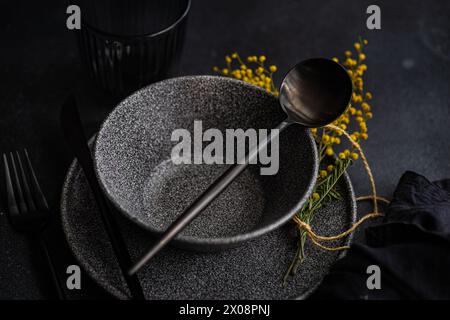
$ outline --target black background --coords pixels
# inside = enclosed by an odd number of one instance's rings
[[[306,0],[292,1],[248,0],[234,1],[193,0],[180,70],[180,74],[210,74],[213,66],[222,63],[224,54],[237,51],[243,56],[253,54],[266,54],[269,62],[279,66],[278,81],[290,66],[303,59],[316,56],[339,57],[361,36],[370,40],[366,51],[368,69],[365,87],[373,93],[374,119],[368,123],[370,137],[364,148],[374,173],[380,194],[390,196],[401,174],[406,170],[414,170],[433,180],[450,177],[449,109],[450,46],[448,17],[450,6],[449,1],[362,1],[358,0],[322,1]],[[86,129],[91,135],[116,102],[97,89],[86,76],[79,59],[74,32],[66,29],[66,1],[1,1],[0,11],[0,152],[7,152],[27,147],[45,192],[57,216],[61,186],[71,158],[61,138],[58,118],[60,106],[70,92],[76,95]],[[0,220],[0,299],[51,297],[50,291],[42,285],[45,279],[39,279],[39,271],[34,264],[33,249],[25,237],[12,231],[7,222],[6,215],[2,213]],[[68,264],[75,263],[66,248],[57,221],[50,235],[53,240],[53,252],[60,257],[62,275]],[[366,9],[369,4],[377,4],[381,7],[382,29],[371,31],[366,28]],[[360,164],[351,168],[351,175],[357,195],[369,193],[368,181]],[[82,293],[70,293],[74,298],[108,297],[84,276]]]

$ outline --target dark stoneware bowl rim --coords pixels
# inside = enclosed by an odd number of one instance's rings
[[[254,239],[278,228],[289,221],[303,205],[312,192],[317,178],[319,162],[315,142],[309,130],[306,133],[312,151],[313,171],[304,194],[299,199],[295,207],[291,210],[287,212],[280,218],[274,222],[262,228],[257,228],[252,231],[229,237],[203,238],[198,238],[180,234],[173,241],[174,244],[179,246],[202,251],[218,250],[235,246],[243,242]],[[176,81],[181,81],[201,79],[210,79],[214,81],[224,81],[246,87],[252,90],[256,90],[270,98],[275,99],[277,98],[260,88],[238,80],[217,76],[202,75],[198,76],[186,76],[168,79],[152,84],[137,91],[121,101],[110,113],[103,122],[99,130],[100,134],[106,125],[107,125],[111,115],[119,108],[125,106],[124,102],[131,97],[150,89],[155,85],[159,85]],[[94,167],[97,178],[102,189],[107,197],[122,214],[142,228],[157,236],[162,234],[159,230],[156,230],[144,223],[126,210],[115,198],[113,193],[102,179],[97,158],[99,135],[97,133],[93,147],[93,155]]]

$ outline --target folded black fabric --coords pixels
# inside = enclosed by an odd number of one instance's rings
[[[366,244],[360,243],[354,243],[345,257],[338,261],[312,297],[314,299],[450,299],[450,179],[433,183],[421,175],[408,171],[401,178],[385,216],[383,223],[366,229]],[[369,289],[366,282],[369,276],[366,269],[371,265],[377,265],[380,269],[381,289]]]

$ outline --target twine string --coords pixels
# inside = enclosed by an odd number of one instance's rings
[[[360,144],[353,140],[349,134],[346,131],[339,127],[332,124],[330,124],[325,127],[332,130],[342,133],[351,143],[358,151],[360,155],[363,162],[364,167],[369,177],[370,182],[372,191],[373,203],[374,212],[378,214],[377,197],[376,188],[374,178],[366,157],[360,145]]]
[[[361,157],[365,170],[367,173],[371,184],[372,194],[367,196],[363,196],[356,198],[356,201],[363,201],[372,200],[374,212],[365,215],[351,226],[350,228],[345,231],[333,236],[322,236],[318,235],[314,232],[309,224],[303,221],[297,216],[294,217],[294,221],[298,226],[298,227],[306,232],[313,243],[317,246],[325,250],[332,251],[339,251],[349,249],[349,246],[330,247],[322,244],[321,241],[331,241],[340,239],[352,233],[365,221],[372,218],[383,216],[383,214],[378,211],[378,201],[389,203],[388,199],[378,196],[377,197],[375,182],[372,172],[365,155],[359,143],[353,140],[347,132],[341,128],[331,124],[330,124],[325,127],[326,128],[342,133],[351,143],[357,150]]]
[[[373,200],[374,198],[378,201],[380,202],[384,202],[385,204],[389,204],[390,202],[389,200],[383,197],[377,196],[378,197],[374,197],[370,195],[368,196],[361,196],[356,198],[356,201],[362,201]]]

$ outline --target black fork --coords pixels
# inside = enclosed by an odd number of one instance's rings
[[[5,171],[7,197],[9,216],[12,225],[18,232],[27,233],[38,237],[40,246],[45,259],[47,261],[49,272],[58,295],[58,298],[62,300],[66,298],[55,269],[55,264],[49,252],[46,240],[42,233],[50,219],[51,213],[48,204],[37,179],[36,175],[29,158],[27,150],[23,150],[24,162],[19,151],[7,154],[3,154],[3,159]]]

